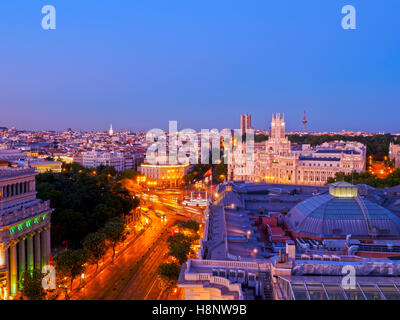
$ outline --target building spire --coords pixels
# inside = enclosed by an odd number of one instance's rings
[[[114,132],[112,126],[112,125],[111,123],[109,131],[109,135],[112,136]]]

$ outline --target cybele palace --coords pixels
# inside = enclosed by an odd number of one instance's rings
[[[228,164],[228,178],[232,180],[289,184],[314,185],[324,185],[329,177],[334,177],[337,172],[351,173],[352,171],[361,172],[365,170],[366,164],[366,146],[358,142],[349,142],[337,141],[327,142],[315,147],[308,145],[292,145],[285,134],[285,116],[278,113],[272,116],[269,139],[262,143],[254,143],[254,150],[253,165],[249,165],[249,160],[246,162],[233,159],[232,163]],[[245,144],[243,144],[243,153],[245,153]]]
[[[49,201],[43,201],[36,198],[35,175],[34,169],[28,168],[4,168],[0,170],[0,300],[14,297],[18,293],[20,276],[24,270],[42,269],[48,262],[50,254],[50,215],[52,211],[49,205]]]

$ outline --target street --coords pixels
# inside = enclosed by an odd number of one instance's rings
[[[127,244],[125,248],[118,254],[113,263],[109,264],[92,279],[87,282],[79,291],[74,291],[71,295],[71,299],[84,300],[145,300],[168,299],[178,299],[183,296],[180,289],[169,294],[164,292],[161,287],[161,281],[158,280],[157,269],[159,265],[167,260],[168,254],[167,239],[169,230],[180,221],[190,218],[194,215],[201,218],[201,211],[197,209],[189,209],[170,202],[166,196],[163,200],[154,201],[151,205],[155,210],[162,210],[166,216],[166,220],[162,220],[151,209],[147,217],[151,220],[150,226],[131,243]],[[162,193],[157,193],[160,197]]]

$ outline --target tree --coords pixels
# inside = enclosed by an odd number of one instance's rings
[[[70,290],[72,290],[73,282],[76,277],[82,274],[85,270],[84,264],[86,263],[88,255],[83,249],[73,250],[69,250],[67,249],[57,254],[54,258],[56,265],[56,269],[58,273],[65,277],[70,277]]]
[[[211,166],[210,164],[197,164],[193,166],[192,170],[185,175],[184,174],[183,180],[186,182],[184,183],[190,184],[203,179],[203,176]]]
[[[177,259],[181,265],[187,261],[187,257],[190,251],[191,243],[191,241],[186,239],[183,241],[171,242],[169,245],[169,254]]]
[[[179,277],[180,271],[180,266],[175,263],[162,263],[162,264],[158,266],[157,272],[160,277],[162,282],[167,289],[170,289],[176,286]]]
[[[124,220],[118,217],[117,217],[108,221],[102,230],[102,232],[106,235],[106,239],[111,243],[111,245],[113,252],[112,257],[112,261],[114,260],[115,252],[115,248],[117,244],[123,242],[126,238],[126,233]]]
[[[100,166],[95,169],[95,170],[98,174],[99,175],[108,176],[113,177],[117,175],[117,171],[116,171],[115,167],[111,166],[107,166],[101,165]]]
[[[119,181],[125,179],[129,179],[134,180],[139,174],[140,173],[136,171],[131,169],[127,169],[122,171],[117,174],[117,180]]]
[[[257,134],[259,135],[255,135],[254,138],[254,142],[257,143],[263,142],[267,140],[268,140],[268,136],[263,134]]]
[[[98,268],[99,260],[103,258],[107,250],[106,240],[106,236],[104,233],[100,232],[94,232],[96,233],[91,233],[86,236],[83,242],[83,246],[86,251],[87,249],[88,257],[88,261],[94,264],[96,264],[96,271]]]
[[[220,162],[222,163],[217,164],[215,168],[214,173],[215,177],[218,182],[223,182],[227,176],[228,175],[227,168],[227,164]]]
[[[71,209],[67,209],[63,210],[57,210],[52,216],[52,223],[57,226],[57,236],[64,240],[63,241],[67,240],[73,248],[77,248],[85,235],[86,227],[86,221],[84,216],[82,213],[75,211]]]
[[[190,219],[191,220],[185,221],[187,222],[181,221],[179,225],[180,227],[190,229],[196,232],[199,230],[199,223],[194,220]]]
[[[100,204],[95,207],[93,216],[97,229],[98,229],[104,226],[106,222],[114,216],[114,212],[110,207],[105,204]]]
[[[114,168],[104,167],[100,169],[100,174],[92,175],[92,169],[85,168],[78,164],[75,163],[71,164],[63,164],[63,171],[60,173],[49,172],[36,175],[36,184],[38,192],[38,197],[43,200],[50,200],[51,207],[55,209],[52,215],[52,244],[56,246],[62,244],[66,239],[76,249],[81,247],[82,241],[87,234],[95,232],[102,228],[109,219],[119,216],[128,215],[135,208],[139,205],[138,199],[133,199],[128,190],[121,185],[118,181],[107,175],[113,173]]]
[[[191,243],[191,239],[183,234],[182,233],[178,233],[176,234],[168,237],[167,240],[168,245],[171,246],[175,245],[178,243]]]
[[[343,180],[350,183],[357,184],[366,184],[373,187],[380,188],[391,187],[395,186],[400,185],[400,170],[396,169],[385,178],[381,179],[372,174],[368,172],[363,172],[359,173],[354,171],[354,172],[347,174],[340,172],[336,173],[334,178],[330,178],[327,180],[327,184],[334,182]]]
[[[22,294],[30,300],[42,300],[45,296],[46,294],[43,288],[42,283],[43,275],[40,270],[36,269],[35,269],[31,271],[30,270],[26,270],[22,273],[20,283],[22,287]]]

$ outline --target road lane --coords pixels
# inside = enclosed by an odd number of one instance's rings
[[[157,273],[157,269],[160,264],[166,260],[165,255],[168,251],[167,242],[168,230],[178,222],[190,218],[195,211],[200,215],[200,210],[192,209],[190,213],[182,206],[166,199],[162,199],[162,201],[155,202],[145,201],[156,209],[160,209],[164,211],[168,221],[163,221],[154,214],[154,210],[150,210],[149,217],[151,217],[152,223],[134,242],[129,244],[116,258],[113,264],[107,266],[104,270],[88,283],[79,292],[72,295],[70,299],[119,299],[124,300],[139,299],[166,299],[170,296],[181,297],[180,290],[176,295],[165,293],[161,288]]]

